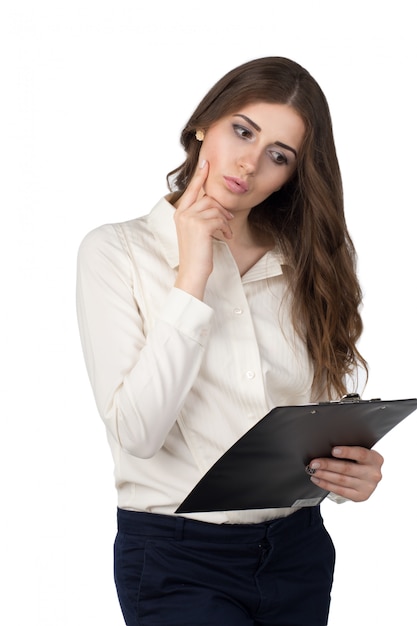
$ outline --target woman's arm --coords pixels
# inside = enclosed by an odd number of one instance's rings
[[[210,327],[213,310],[196,298],[180,289],[172,288],[155,322],[145,337],[141,312],[134,296],[132,263],[123,248],[113,226],[107,225],[93,231],[82,241],[78,256],[77,289],[77,311],[82,345],[88,372],[99,411],[110,433],[129,454],[143,458],[151,457],[159,450],[172,426],[199,371]]]

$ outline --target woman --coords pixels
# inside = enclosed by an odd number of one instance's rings
[[[231,71],[207,93],[181,134],[187,160],[167,177],[173,193],[162,199],[148,215],[126,223],[102,226],[87,235],[80,248],[77,297],[80,331],[88,372],[113,454],[118,495],[118,532],[115,543],[115,580],[126,625],[275,625],[322,626],[327,623],[334,564],[334,548],[322,522],[319,507],[212,512],[175,516],[176,508],[214,462],[244,433],[275,406],[339,397],[347,392],[347,378],[367,365],[355,346],[363,328],[358,310],[362,298],[355,271],[355,252],[344,221],[341,181],[326,98],[308,71],[286,58],[258,58]],[[337,499],[367,500],[381,478],[382,456],[361,447],[345,447],[341,441],[331,458],[312,459],[306,476]]]

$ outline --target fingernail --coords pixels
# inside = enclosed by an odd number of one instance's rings
[[[318,477],[313,476],[312,475],[310,479],[313,483],[318,484],[320,483],[320,479],[316,478]]]
[[[204,168],[204,165],[205,167],[207,161],[204,159],[200,161],[199,165],[200,169]]]
[[[333,451],[332,451],[334,455],[339,455],[343,452],[342,451],[341,449],[336,447],[337,448],[333,448]]]
[[[320,463],[316,462],[313,463],[306,466],[305,470],[309,475],[313,475],[320,466]]]
[[[317,471],[311,467],[312,466],[309,466],[309,465],[305,467],[305,469],[306,473],[310,475],[310,476],[314,474]]]

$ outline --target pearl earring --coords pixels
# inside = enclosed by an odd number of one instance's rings
[[[204,137],[205,135],[203,130],[200,129],[196,131],[195,136],[198,141],[202,142],[204,139]]]

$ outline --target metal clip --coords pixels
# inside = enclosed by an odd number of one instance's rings
[[[341,398],[340,403],[350,403],[359,402],[361,399],[359,394],[355,393],[350,393],[345,395]]]

